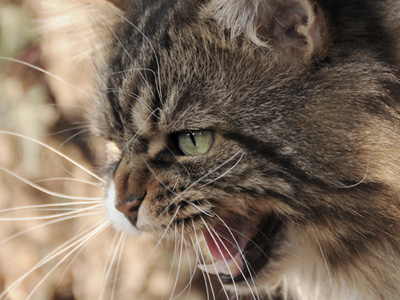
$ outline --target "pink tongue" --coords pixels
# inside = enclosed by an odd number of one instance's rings
[[[214,230],[218,233],[218,237],[215,232],[212,232],[212,236],[208,230],[205,230],[204,233],[205,240],[210,251],[212,256],[218,259],[223,259],[230,260],[238,251],[237,246],[235,242],[232,237],[231,233],[225,228],[219,228]],[[221,225],[217,227],[222,227]]]
[[[208,226],[203,231],[205,241],[211,255],[215,260],[212,264],[199,266],[201,270],[214,274],[220,274],[229,275],[232,277],[240,276],[245,265],[243,258],[243,252],[246,246],[255,235],[257,231],[257,227],[249,224],[253,223],[246,219],[241,219],[233,217],[233,218],[226,219],[212,228]]]
[[[249,240],[246,236],[246,232],[247,226],[240,226],[244,228],[239,228],[237,220],[230,220],[225,222],[229,229],[223,224],[219,224],[212,229],[208,230],[204,230],[204,235],[206,243],[211,253],[211,255],[217,259],[221,259],[230,260],[240,251],[238,250],[243,250],[246,244]]]

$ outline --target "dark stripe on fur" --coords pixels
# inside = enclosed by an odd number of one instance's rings
[[[329,15],[329,21],[333,27],[332,34],[336,42],[348,44],[350,46],[342,48],[344,52],[353,51],[355,44],[363,45],[370,48],[374,47],[382,60],[393,63],[394,52],[393,42],[382,25],[382,16],[379,15],[379,10],[374,5],[372,1],[350,0],[321,0],[317,2],[323,7],[323,9],[328,17]]]
[[[292,158],[292,157],[279,153],[279,150],[277,146],[270,143],[262,142],[248,135],[243,134],[238,132],[228,132],[223,135],[227,138],[233,140],[237,142],[245,149],[255,155],[259,155],[264,157],[273,162],[278,166],[283,167],[283,170],[292,175],[301,181],[307,183],[324,187],[328,187],[329,185],[321,180],[311,176],[296,166]]]

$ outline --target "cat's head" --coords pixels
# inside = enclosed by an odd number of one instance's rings
[[[200,252],[199,240],[205,240],[214,263],[202,268],[219,274],[226,284],[243,290],[267,288],[272,291],[283,285],[295,271],[307,268],[329,275],[358,265],[363,259],[369,259],[372,266],[379,264],[377,255],[383,238],[391,248],[390,237],[399,234],[395,221],[398,214],[399,143],[398,112],[399,78],[391,65],[390,38],[378,23],[365,24],[361,15],[352,16],[352,21],[329,1],[289,0],[259,1],[149,1],[122,2],[119,9],[99,9],[98,19],[107,39],[100,44],[108,49],[100,69],[100,98],[96,102],[96,132],[114,145],[116,153],[108,167],[109,185],[105,202],[110,218],[118,228],[133,234],[146,231],[158,238],[183,238]],[[380,19],[372,7],[364,6],[371,22]],[[319,270],[315,261],[323,261],[328,269]]]

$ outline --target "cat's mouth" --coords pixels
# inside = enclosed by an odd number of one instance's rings
[[[199,266],[200,269],[211,274],[217,274],[225,285],[249,280],[247,279],[252,278],[269,262],[271,255],[271,251],[276,241],[276,237],[281,228],[283,223],[280,219],[273,215],[268,216],[255,219],[245,219],[236,217],[223,219],[216,225],[212,227],[209,226],[204,229],[203,234],[209,253],[213,258],[213,262],[209,264]]]

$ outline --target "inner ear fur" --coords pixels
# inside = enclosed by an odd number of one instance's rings
[[[325,17],[322,10],[314,0],[212,0],[206,7],[206,12],[213,14],[214,18],[222,25],[231,30],[233,39],[242,34],[245,35],[257,45],[261,47],[273,48],[279,51],[291,62],[306,62],[322,54],[327,43],[328,39],[328,32]]]
[[[327,31],[325,18],[321,9],[314,1],[306,0],[284,0],[276,3],[273,17],[266,26],[268,26],[267,31],[271,37],[271,41],[279,48],[281,48],[287,55],[291,55],[298,59],[309,60],[323,53],[325,45],[327,41]]]

